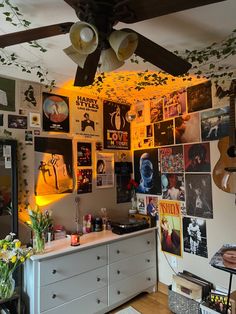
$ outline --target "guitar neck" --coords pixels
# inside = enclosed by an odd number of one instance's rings
[[[233,80],[231,84],[230,91],[231,89],[230,98],[230,116],[229,133],[229,142],[230,146],[235,146],[236,144],[236,140],[235,119],[236,121],[235,116],[236,94],[236,80]]]

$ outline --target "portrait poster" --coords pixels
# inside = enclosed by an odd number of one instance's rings
[[[93,138],[99,141],[102,139],[102,104],[101,100],[87,97],[78,95],[76,99],[75,108],[75,114],[73,118],[73,132],[81,137],[86,138]]]
[[[175,117],[180,116],[186,113],[186,90],[184,89],[180,89],[182,90],[175,91],[169,94],[164,97],[164,119],[167,119]]]
[[[210,265],[221,269],[223,270],[233,272],[231,273],[236,274],[236,244],[223,244],[221,248],[214,254],[210,261]]]
[[[161,177],[162,191],[162,198],[165,199],[183,201],[185,201],[185,193],[184,174],[182,173],[162,173]]]
[[[109,188],[114,186],[114,154],[112,153],[108,153],[96,152],[96,187],[99,188]]]
[[[9,78],[0,77],[0,111],[15,111],[15,80],[7,79]]]
[[[185,172],[211,172],[210,155],[210,147],[209,142],[203,142],[201,143],[184,145],[184,156]]]
[[[182,256],[182,237],[181,230],[182,232],[181,219],[181,207],[180,202],[177,201],[159,200],[159,211],[160,227],[160,231],[161,251],[172,254],[178,256]]]
[[[150,103],[150,123],[155,123],[163,120],[163,98],[157,100],[155,99],[151,100]]]
[[[230,117],[230,107],[228,106],[226,107],[219,108],[208,111],[206,111],[201,113],[201,131],[202,141],[206,141],[217,140],[221,138],[225,137],[229,135]]]
[[[91,193],[92,191],[92,169],[86,169],[80,168],[78,169],[77,170],[77,194]]]
[[[207,109],[212,107],[212,98],[211,85],[211,81],[208,81],[203,83],[189,87],[187,89],[187,99],[188,111],[189,113],[193,112]]]
[[[47,93],[43,92],[43,130],[46,131],[61,132],[68,133],[69,131],[69,98],[64,96]]]
[[[152,195],[147,195],[146,198],[146,214],[149,216],[157,218],[155,219],[157,220],[159,219],[158,206],[159,201],[159,197]]]
[[[104,101],[103,106],[103,117],[104,129],[104,149],[115,149],[130,150],[130,123],[126,119],[126,113],[130,110],[130,106],[109,101]]]
[[[183,147],[182,145],[178,145],[176,146],[164,147],[159,149],[160,153],[161,171],[163,173],[179,173],[184,171],[184,162],[183,151]]]
[[[154,124],[154,145],[157,146],[161,146],[170,145],[174,144],[174,130],[173,119],[169,120],[160,122]]]
[[[92,166],[92,145],[91,143],[79,142],[77,144],[77,166]]]
[[[19,98],[20,108],[29,109],[33,109],[37,111],[39,111],[41,107],[42,103],[42,89],[41,84],[37,83],[34,83],[29,81],[19,80],[18,85],[18,92]]]
[[[27,116],[15,115],[10,115],[9,113],[8,118],[8,128],[21,129],[27,129]]]
[[[123,203],[130,202],[131,200],[131,195],[130,190],[127,189],[127,187],[131,178],[131,175],[129,174],[123,175],[125,174],[117,174],[116,177],[116,191],[117,203]]]
[[[211,174],[185,174],[186,196],[186,207],[187,215],[192,216],[204,218],[213,218],[212,194]]]
[[[41,127],[41,117],[39,113],[30,112],[29,115],[29,126],[33,128],[37,128]]]
[[[46,195],[67,193],[71,193],[73,190],[73,175],[72,152],[72,141],[68,139],[50,138],[42,137],[35,137],[35,195]]]
[[[177,144],[184,143],[199,142],[200,140],[200,122],[199,113],[194,113],[192,114],[186,114],[180,117],[175,118],[175,143]]]
[[[151,149],[138,150],[134,151],[134,168],[135,180],[139,185],[137,189],[138,193],[150,194],[154,195],[161,194],[161,178],[159,169],[159,165],[158,148],[153,148]]]
[[[183,217],[183,234],[184,252],[185,252],[196,255],[206,258],[208,257],[207,240],[206,221],[205,219],[189,217]]]

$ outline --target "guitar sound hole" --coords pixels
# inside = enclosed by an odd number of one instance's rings
[[[229,157],[234,158],[236,157],[236,146],[232,146],[228,148],[227,153]]]

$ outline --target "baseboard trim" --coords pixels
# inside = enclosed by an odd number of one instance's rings
[[[157,290],[162,293],[166,295],[168,295],[168,285],[165,284],[161,282],[158,282],[157,285]]]

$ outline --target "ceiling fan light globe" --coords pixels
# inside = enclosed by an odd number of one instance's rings
[[[80,33],[80,37],[83,42],[87,43],[91,42],[95,35],[92,29],[88,27],[85,27],[81,29]]]
[[[81,67],[79,68],[84,68],[84,65],[88,55],[82,54],[81,54],[75,49],[74,49],[72,45],[68,47],[64,49],[63,48],[64,53],[73,61],[78,65]]]
[[[115,70],[121,67],[124,63],[124,61],[119,61],[113,49],[111,48],[108,49],[102,50],[101,55],[99,62],[100,66],[100,71],[103,72],[110,72]]]
[[[135,51],[137,47],[138,43],[138,37],[136,33],[128,32],[130,33],[120,30],[122,31],[113,31],[109,37],[109,42],[111,46],[115,52],[119,60],[123,61],[129,58]]]

